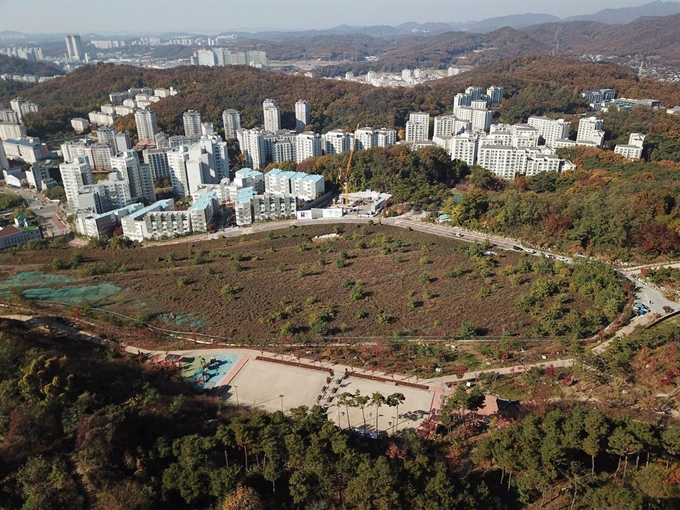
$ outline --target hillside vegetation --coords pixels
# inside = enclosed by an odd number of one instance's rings
[[[70,131],[69,120],[75,116],[83,116],[108,101],[108,93],[137,86],[164,87],[175,86],[181,93],[151,106],[157,111],[160,128],[172,134],[181,132],[181,114],[189,109],[201,110],[204,120],[221,127],[221,112],[226,108],[235,108],[241,111],[243,127],[261,126],[263,120],[261,104],[268,97],[276,98],[281,108],[283,127],[294,128],[294,103],[302,97],[311,102],[311,127],[319,133],[335,128],[352,129],[358,124],[402,128],[410,112],[421,110],[437,115],[451,110],[452,96],[473,84],[481,86],[500,85],[506,87],[506,101],[500,106],[500,120],[512,122],[525,121],[529,115],[556,112],[571,114],[586,112],[586,105],[579,94],[582,89],[594,87],[614,87],[627,97],[656,97],[666,105],[680,104],[680,85],[638,79],[635,74],[613,65],[580,62],[576,60],[545,56],[516,57],[496,64],[479,67],[468,73],[411,88],[384,89],[356,83],[306,78],[241,67],[182,67],[166,70],[156,70],[106,64],[83,67],[63,78],[28,88],[21,93],[41,106],[41,111],[28,122],[29,131],[44,138]],[[119,120],[119,127],[134,130],[134,118],[130,116]],[[0,97],[5,102],[12,98],[7,95]]]

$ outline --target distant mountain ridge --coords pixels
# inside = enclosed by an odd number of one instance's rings
[[[639,18],[647,16],[667,16],[680,13],[680,2],[664,2],[658,0],[645,5],[634,7],[629,7],[614,9],[605,9],[590,15],[583,15],[568,17],[563,21],[593,21],[608,24],[624,24],[632,22]]]

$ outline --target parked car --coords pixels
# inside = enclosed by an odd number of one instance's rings
[[[512,249],[516,251],[523,251],[523,248],[519,246],[515,245],[511,247],[513,248]]]

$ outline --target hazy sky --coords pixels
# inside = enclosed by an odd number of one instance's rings
[[[543,0],[486,0],[479,4],[465,0],[105,0],[0,0],[0,30],[13,30],[29,33],[77,33],[104,32],[157,33],[180,30],[213,33],[224,31],[262,28],[293,29],[328,28],[342,24],[359,25],[395,25],[409,21],[423,22],[432,21],[450,22],[475,20],[511,14],[532,13],[547,13],[562,17],[580,14],[589,14],[607,8],[629,7],[643,4],[650,0],[572,0],[565,2],[551,2]]]

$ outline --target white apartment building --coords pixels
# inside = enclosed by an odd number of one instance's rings
[[[235,171],[233,183],[239,188],[251,187],[258,193],[263,193],[265,189],[264,173],[248,168],[243,168]]]
[[[313,175],[305,174],[301,172],[297,172],[295,176],[291,180],[291,195],[305,201],[312,201],[325,193],[325,178],[321,175]]]
[[[472,101],[477,100],[479,100],[482,96],[484,92],[484,91],[481,87],[471,86],[466,89],[465,94],[469,96],[470,97]]]
[[[539,136],[540,138],[539,130],[527,124],[516,124],[512,126],[512,132],[511,145],[516,148],[524,148],[537,147],[539,144]]]
[[[81,134],[89,130],[90,124],[87,119],[79,118],[75,118],[71,120],[71,125],[76,133]]]
[[[264,130],[273,132],[277,131],[281,129],[281,125],[280,110],[276,103],[274,99],[266,99],[263,103],[264,125]]]
[[[110,236],[115,228],[120,226],[122,218],[139,210],[145,207],[140,203],[132,204],[125,207],[99,214],[78,214],[76,217],[76,232],[87,237],[96,239]]]
[[[456,135],[462,133],[463,131],[472,129],[472,123],[468,120],[459,119],[454,115],[442,115],[434,118],[434,136],[451,135]]]
[[[387,128],[381,128],[376,131],[376,145],[379,147],[393,147],[396,143],[396,130]]]
[[[453,106],[455,115],[455,108],[462,106],[470,106],[473,98],[469,94],[459,93],[454,96]]]
[[[153,180],[162,179],[170,177],[170,168],[168,162],[168,149],[160,149],[147,149],[143,151],[143,159],[144,163],[149,165]]]
[[[429,139],[429,119],[430,117],[429,113],[419,112],[414,112],[409,114],[409,121],[407,121],[406,125],[405,142],[420,142]]]
[[[238,129],[241,129],[240,114],[237,110],[233,109],[227,109],[223,111],[222,117],[225,134],[225,138],[236,138]]]
[[[571,123],[567,122],[563,119],[553,119],[543,116],[533,116],[529,118],[527,124],[537,129],[540,135],[544,140],[546,145],[554,148],[555,140],[568,139],[570,133]]]
[[[167,157],[169,173],[170,178],[173,191],[175,195],[182,197],[190,195],[186,166],[189,159],[189,150],[187,146],[180,146],[174,148],[167,152]]]
[[[339,129],[329,131],[322,135],[324,152],[327,154],[340,154],[349,151],[351,148],[350,139],[350,135],[351,134]]]
[[[10,122],[0,121],[0,140],[11,139],[20,139],[27,136],[24,124]]]
[[[200,141],[191,145],[188,152],[188,159],[185,163],[188,186],[188,194],[192,194],[197,189],[205,184],[218,184],[224,179],[229,177],[229,172],[226,143],[222,141],[217,135],[202,137]]]
[[[128,131],[125,130],[117,133],[116,134],[115,148],[116,148],[115,152],[120,152],[132,149],[131,139]]]
[[[322,148],[321,137],[318,133],[308,132],[304,132],[297,135],[296,140],[296,163],[300,163],[308,158],[320,156],[322,155]]]
[[[3,149],[7,158],[21,160],[30,163],[34,163],[47,157],[47,149],[46,145],[41,143],[40,139],[35,137],[22,137],[18,139],[6,139],[2,141]]]
[[[641,133],[631,133],[629,137],[629,141],[627,145],[621,144],[617,145],[614,150],[615,153],[632,160],[641,159],[645,139],[645,135]]]
[[[162,200],[122,218],[121,222],[123,229],[123,234],[131,240],[141,241],[151,239],[169,238],[194,232],[206,232],[218,206],[216,193],[207,193],[200,196],[187,211],[175,211],[173,199]]]
[[[245,157],[247,166],[256,169],[261,169],[266,167],[266,158],[264,138],[264,132],[258,129],[242,129],[236,132],[240,148]]]
[[[577,134],[577,145],[593,145],[601,149],[604,139],[605,133],[603,129],[603,121],[594,117],[580,118]]]
[[[93,177],[90,165],[87,158],[83,156],[77,156],[70,162],[62,163],[59,167],[62,178],[65,193],[68,205],[72,209],[76,209],[78,204],[78,191],[84,186],[93,184]]]
[[[469,131],[464,131],[463,133],[453,136],[450,143],[451,151],[451,159],[463,161],[469,165],[472,165],[476,164],[479,140],[479,135]]]
[[[297,132],[302,132],[305,128],[310,122],[310,104],[308,100],[301,100],[296,101],[295,107],[296,129]]]
[[[107,126],[100,126],[96,132],[97,138],[100,143],[108,143],[112,150],[114,154],[118,152],[116,141],[116,132],[115,128]]]
[[[190,109],[189,111],[185,112],[182,117],[185,136],[190,137],[199,137],[202,135],[201,120],[201,113]]]
[[[111,158],[114,154],[112,147],[108,143],[96,142],[96,143],[89,139],[83,140],[67,142],[61,145],[62,156],[65,161],[72,161],[75,157],[82,156],[87,157],[92,170],[107,170],[111,168]]]
[[[487,89],[486,94],[489,100],[492,105],[498,104],[502,101],[504,94],[504,87],[492,86]]]
[[[6,122],[14,124],[19,124],[20,120],[19,115],[13,109],[9,109],[0,108],[0,122]],[[0,107],[2,106],[0,103]]]
[[[486,110],[488,106],[487,100],[485,99],[476,99],[471,101],[470,107],[474,109],[475,110]]]
[[[77,62],[84,61],[86,55],[82,43],[80,35],[66,35],[65,40],[67,49],[67,53],[69,61],[75,61]]]
[[[20,122],[27,115],[34,113],[38,113],[39,108],[38,105],[25,99],[21,97],[14,98],[10,102],[10,107],[17,115]]]
[[[140,164],[136,151],[122,151],[111,158],[111,167],[119,172],[125,180],[129,181],[131,195],[133,201],[144,201],[153,202],[156,197],[153,184],[153,178],[148,164]]]
[[[88,115],[89,120],[91,124],[95,124],[101,126],[112,126],[119,116],[114,113],[107,113],[100,111],[91,111]]]
[[[272,148],[272,162],[279,164],[285,161],[296,161],[297,157],[297,143],[286,139],[277,139],[273,141]]]
[[[76,211],[84,211],[90,214],[101,214],[106,212],[124,207],[132,203],[132,198],[130,190],[130,183],[117,169],[108,174],[107,179],[98,181],[97,183],[81,187],[78,191]]]
[[[376,132],[373,128],[369,127],[364,127],[356,130],[354,134],[355,144],[355,150],[365,150],[370,149],[377,146]]]
[[[249,225],[254,222],[265,221],[272,221],[286,219],[296,218],[297,210],[297,198],[288,194],[274,194],[270,193],[258,194],[251,188],[244,188],[240,190],[235,203],[235,209],[236,223],[240,226]]]
[[[155,136],[158,132],[158,127],[156,117],[156,113],[152,110],[145,109],[135,112],[135,118],[138,134],[139,144],[146,144],[155,145]]]

